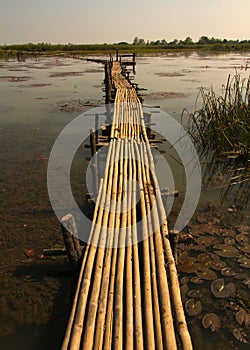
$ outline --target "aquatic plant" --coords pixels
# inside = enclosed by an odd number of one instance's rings
[[[223,278],[215,280],[211,284],[211,290],[213,295],[217,298],[227,298],[230,296],[234,295],[235,289],[235,284],[232,282],[225,284],[225,282]]]
[[[196,300],[192,298],[193,299],[188,299],[185,304],[185,309],[188,315],[191,316],[195,316],[201,313],[202,309],[202,303],[198,300],[197,302]]]
[[[202,319],[202,324],[205,329],[210,327],[210,328],[214,333],[214,331],[218,331],[221,327],[221,323],[219,317],[214,313],[211,313],[204,315]]]
[[[218,187],[225,188],[225,196],[229,188],[236,185],[240,185],[245,188],[237,195],[243,204],[249,201],[250,195],[250,127],[249,123],[250,117],[250,77],[247,79],[242,79],[240,75],[236,74],[233,78],[229,75],[227,83],[224,89],[223,95],[217,95],[213,89],[207,92],[202,87],[196,100],[201,100],[202,107],[194,112],[189,114],[185,109],[183,113],[187,112],[189,117],[188,131],[196,143],[199,152],[205,163],[209,164],[206,169],[206,175],[203,181],[208,182],[217,175],[221,177],[224,183]]]

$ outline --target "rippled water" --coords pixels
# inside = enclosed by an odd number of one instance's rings
[[[70,305],[71,273],[66,259],[60,258],[47,260],[42,257],[42,248],[59,246],[63,245],[60,232],[60,227],[50,206],[46,185],[46,170],[49,153],[58,134],[73,118],[95,105],[104,103],[102,87],[104,75],[100,66],[93,63],[66,58],[54,57],[30,59],[25,62],[7,61],[0,61],[0,137],[1,151],[0,155],[1,171],[0,175],[1,193],[0,201],[1,227],[0,245],[1,249],[0,298],[0,349],[21,349],[30,350],[42,348],[58,349],[62,337]],[[249,72],[244,68],[249,58],[246,54],[186,54],[171,54],[152,57],[138,57],[135,78],[139,85],[149,90],[140,92],[144,95],[144,105],[160,105],[161,109],[180,121],[183,108],[193,111],[199,86],[208,89],[212,86],[220,94],[229,74],[240,73],[246,78]],[[232,335],[235,328],[242,328],[245,333],[249,330],[244,326],[237,325],[233,315],[235,310],[224,311],[226,305],[213,299],[210,290],[210,282],[206,279],[201,287],[192,284],[191,278],[196,276],[196,272],[180,271],[181,277],[187,277],[186,283],[189,289],[198,289],[202,291],[201,302],[207,301],[207,305],[197,317],[190,316],[189,321],[196,348],[212,349],[215,345],[219,349],[245,349],[246,345]],[[195,219],[188,229],[195,239],[199,235],[211,238],[211,227],[218,229],[232,229],[236,235],[238,223],[249,223],[248,211],[243,211],[239,219],[237,211],[229,210],[229,202],[220,207],[218,190],[203,194],[200,209],[196,216],[205,216],[204,222]],[[89,150],[80,148],[72,167],[72,187],[77,202],[82,204],[85,187],[83,176],[87,164],[85,158],[90,156]],[[216,333],[202,328],[202,316],[210,311],[219,313],[222,318],[222,329]],[[187,255],[196,259],[200,248],[213,254],[217,244],[222,244],[225,237],[223,232],[216,235],[214,244],[199,248],[200,243],[195,242],[196,249],[180,246],[180,251],[187,251]],[[172,158],[167,158],[176,174],[177,181],[176,186],[181,192],[186,185],[182,167]],[[237,273],[243,273],[246,280],[249,269],[241,267],[237,261],[238,257],[219,257]],[[243,282],[231,276],[226,278],[233,281],[239,288],[247,290]],[[233,329],[224,327],[228,313]],[[240,251],[240,255],[248,258],[249,252]],[[239,243],[236,239],[234,246],[238,249]],[[230,342],[225,340],[230,333]],[[219,270],[217,277],[222,277]],[[183,300],[187,302],[185,293]],[[212,221],[218,216],[217,222]]]

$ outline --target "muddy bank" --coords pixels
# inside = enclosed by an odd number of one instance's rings
[[[59,349],[71,304],[73,276],[66,257],[58,257],[54,259],[45,259],[42,253],[42,248],[53,247],[63,247],[63,242],[60,230],[60,226],[54,214],[49,201],[47,190],[47,164],[50,150],[56,137],[55,133],[34,132],[33,128],[25,128],[20,126],[2,127],[0,142],[1,146],[0,163],[1,169],[0,182],[1,186],[0,213],[2,219],[0,245],[1,249],[0,298],[0,320],[1,324],[0,337],[0,345],[4,350],[17,348],[28,350],[47,348]],[[82,165],[73,165],[73,190],[75,197],[79,200],[83,198],[82,171]],[[50,344],[46,343],[49,338]]]

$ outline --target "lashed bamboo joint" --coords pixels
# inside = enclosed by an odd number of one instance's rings
[[[116,90],[109,148],[104,176],[100,183],[89,241],[84,251],[78,283],[64,340],[61,350],[124,349],[173,350],[177,349],[192,350],[192,345],[186,322],[180,294],[177,272],[168,236],[167,220],[155,171],[154,162],[148,137],[141,104],[135,90],[123,75],[120,62],[113,62],[111,73],[112,82]]]

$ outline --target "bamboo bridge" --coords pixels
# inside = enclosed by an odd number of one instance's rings
[[[104,175],[100,183],[93,218],[93,223],[88,242],[84,249],[76,291],[61,350],[89,350],[94,349],[159,350],[192,349],[192,343],[186,322],[181,298],[175,261],[170,243],[167,220],[157,177],[141,103],[135,89],[124,75],[121,62],[115,61],[110,63],[110,73],[106,78],[106,87],[109,82],[115,89],[113,118],[109,136],[109,146]],[[139,185],[139,202],[135,196]],[[138,230],[138,221],[142,222],[142,230]]]

